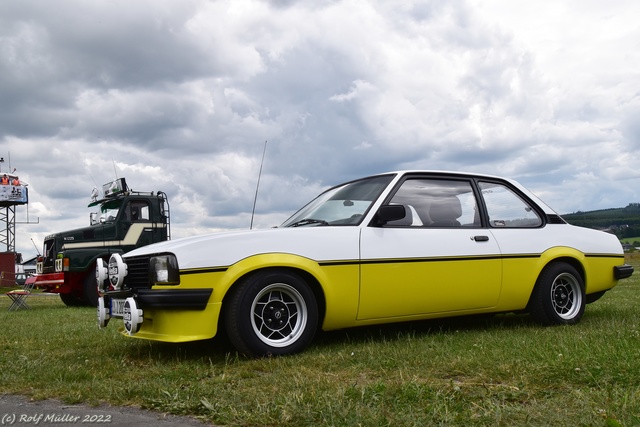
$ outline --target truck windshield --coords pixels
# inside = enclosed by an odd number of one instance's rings
[[[281,227],[315,226],[330,225],[358,225],[371,205],[388,185],[392,179],[393,175],[383,175],[347,183],[327,190],[283,223]]]
[[[101,208],[100,222],[113,222],[117,218],[121,205],[120,201],[114,202],[109,202],[102,205]]]

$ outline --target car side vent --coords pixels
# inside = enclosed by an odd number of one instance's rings
[[[553,224],[566,224],[566,222],[563,218],[558,215],[554,214],[549,214],[548,213],[547,218],[548,223]]]

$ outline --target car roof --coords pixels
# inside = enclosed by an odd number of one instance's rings
[[[430,170],[410,169],[405,170],[400,170],[390,171],[382,173],[371,175],[376,176],[394,174],[404,175],[409,174],[439,174],[448,175],[467,176],[471,176],[488,178],[499,179],[503,180],[512,181],[511,179],[501,176],[481,173],[461,171],[439,170]]]
[[[443,170],[429,170],[409,169],[407,170],[402,170],[390,171],[369,176],[381,176],[394,174],[400,176],[415,174],[424,174],[445,175],[461,177],[475,177],[499,180],[510,183],[536,202],[545,212],[550,213],[557,214],[554,209],[549,206],[534,193],[518,181],[513,179],[502,176],[481,173]]]

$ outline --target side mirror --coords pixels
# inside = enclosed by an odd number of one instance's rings
[[[388,222],[403,219],[406,215],[406,211],[404,205],[382,205],[378,211],[376,216],[378,225],[382,225]]]
[[[97,216],[98,214],[96,212],[92,212],[91,214],[90,212],[90,225],[94,225],[98,223]]]

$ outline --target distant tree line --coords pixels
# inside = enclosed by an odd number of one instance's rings
[[[629,203],[629,205],[623,208],[615,208],[591,211],[584,212],[580,211],[574,213],[561,215],[567,222],[574,225],[590,228],[607,230],[617,235],[620,239],[640,236],[640,203]]]

